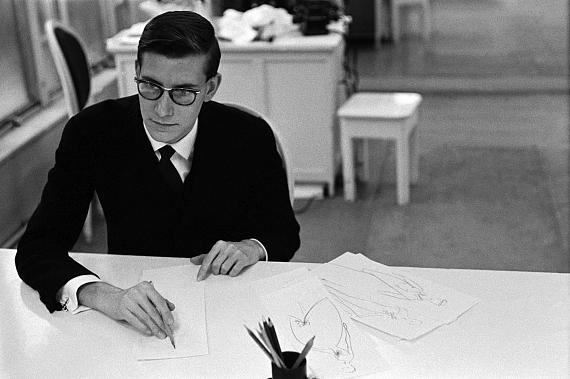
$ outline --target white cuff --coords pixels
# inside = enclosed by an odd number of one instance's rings
[[[62,305],[63,310],[75,314],[92,309],[88,307],[78,305],[77,292],[79,288],[83,285],[88,283],[102,281],[94,275],[82,275],[74,278],[68,281],[57,293],[57,299]]]
[[[252,238],[249,239],[257,243],[262,249],[264,253],[265,257],[265,260],[267,263],[268,259],[268,255],[267,251],[264,246],[259,240]]]

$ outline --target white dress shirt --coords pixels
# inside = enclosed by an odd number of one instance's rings
[[[188,134],[178,141],[171,145],[175,152],[170,159],[178,172],[183,182],[189,173],[191,168],[194,143],[196,138],[198,125],[197,119],[193,128]],[[72,312],[74,314],[91,309],[88,307],[78,305],[77,294],[78,289],[83,285],[102,280],[94,275],[82,275],[69,280],[56,294],[58,301],[63,305],[63,310]],[[166,143],[154,140],[149,133],[145,125],[144,130],[158,159],[160,159],[160,154],[159,149],[166,145]],[[263,244],[255,238],[249,238],[260,246],[264,253],[266,262],[268,259],[268,254]]]

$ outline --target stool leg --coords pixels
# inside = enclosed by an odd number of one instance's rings
[[[380,46],[381,42],[382,32],[382,0],[375,0],[374,3],[374,12],[375,28],[374,37],[376,47]]]
[[[419,174],[419,150],[417,133],[417,127],[414,127],[411,132],[410,137],[410,170],[411,172],[410,177],[411,183],[415,184],[418,182]]]
[[[363,178],[366,182],[370,180],[371,173],[370,154],[370,141],[367,139],[363,139],[362,144],[362,152],[363,166],[362,164],[363,172]]]
[[[351,136],[347,134],[345,130],[347,126],[343,126],[341,122],[341,149],[343,165],[343,171],[344,193],[345,200],[350,201],[355,201],[355,183],[354,172],[353,149],[353,142]]]
[[[398,42],[400,38],[400,19],[399,6],[393,3],[392,1],[391,6],[391,19],[392,33],[392,37],[394,42]]]
[[[397,201],[399,205],[403,205],[409,203],[409,176],[410,172],[409,167],[409,147],[408,138],[400,138],[396,140],[396,160],[397,182]]]
[[[429,2],[426,4],[424,4],[423,10],[422,15],[423,13],[423,37],[425,40],[429,40],[431,34],[432,24],[431,26],[432,20],[432,19],[430,7]]]

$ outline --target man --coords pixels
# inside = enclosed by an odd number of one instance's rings
[[[106,218],[109,252],[115,254],[190,257],[193,263],[201,264],[197,280],[203,280],[208,272],[234,276],[261,259],[288,261],[299,247],[299,229],[290,204],[285,174],[271,128],[261,119],[212,101],[221,80],[218,70],[220,52],[212,25],[194,12],[169,12],[152,19],[146,26],[139,42],[136,69],[138,95],[102,102],[84,110],[72,118],[66,126],[40,202],[18,247],[16,265],[20,277],[40,294],[40,298],[51,312],[62,309],[75,311],[84,306],[101,311],[113,319],[125,321],[142,332],[164,338],[171,335],[173,304],[159,294],[149,282],[142,282],[128,289],[121,289],[103,281],[67,255],[80,233],[93,193],[97,193]]]

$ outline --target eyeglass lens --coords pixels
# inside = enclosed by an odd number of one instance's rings
[[[148,100],[156,100],[160,98],[164,91],[163,89],[152,83],[144,81],[138,81],[138,88],[139,92],[142,96]],[[171,90],[167,90],[171,99],[177,104],[182,105],[189,105],[194,102],[196,97],[196,93],[192,91],[185,89],[173,89]]]

